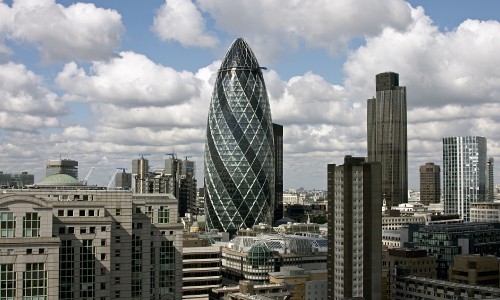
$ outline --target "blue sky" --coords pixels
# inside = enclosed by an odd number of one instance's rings
[[[0,1],[0,171],[11,172],[30,171],[39,180],[43,178],[45,160],[62,157],[79,160],[81,178],[94,166],[89,184],[106,185],[117,166],[130,168],[130,162],[140,153],[150,153],[151,165],[161,166],[166,153],[175,151],[179,157],[190,156],[197,162],[198,178],[202,183],[204,137],[209,101],[216,72],[229,45],[237,37],[244,37],[253,49],[261,65],[266,66],[265,78],[271,104],[273,121],[284,125],[284,157],[285,187],[326,188],[326,163],[341,163],[347,154],[366,156],[366,99],[374,96],[374,78],[377,73],[388,71],[399,72],[401,85],[408,87],[408,105],[409,187],[418,188],[418,166],[426,162],[441,163],[442,137],[457,135],[480,135],[488,138],[488,155],[497,158],[500,154],[500,68],[500,3],[496,1],[430,1],[373,0],[303,1],[258,0],[252,1],[206,0],[133,1],[129,0],[73,1],[34,0]]]

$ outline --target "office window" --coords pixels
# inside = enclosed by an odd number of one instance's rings
[[[26,271],[23,272],[23,299],[47,299],[47,273],[44,269],[44,263],[27,263],[26,266]]]
[[[96,257],[95,248],[93,245],[93,240],[83,240],[80,249],[80,298],[95,298],[95,263]]]
[[[87,232],[87,228],[85,227],[81,227],[80,230],[80,234],[86,234]]]
[[[120,238],[120,236],[116,236],[115,239],[115,243],[120,243],[121,236]]]
[[[74,270],[75,256],[75,249],[72,245],[72,240],[62,240],[61,243],[59,258],[59,299],[74,299],[73,285],[75,274]]]
[[[106,244],[106,239],[101,239],[101,246],[105,246]]]
[[[85,210],[79,210],[79,216],[85,216]]]
[[[158,223],[169,223],[169,218],[170,210],[168,206],[161,206],[159,207],[158,216]]]
[[[145,206],[145,214],[151,219],[153,219],[153,207],[151,206]]]
[[[93,210],[89,210],[88,212],[88,216],[95,216],[95,211]]]
[[[36,212],[28,212],[23,219],[23,237],[39,237],[40,233],[40,218]]]
[[[14,271],[13,264],[0,264],[0,284],[1,290],[0,295],[0,299],[15,299],[16,295],[16,274]]]
[[[64,210],[58,210],[58,216],[64,216]]]
[[[121,209],[116,209],[116,214],[115,212],[116,216],[120,216],[121,214]]]
[[[96,231],[96,227],[90,227],[89,229],[90,233],[94,234]]]
[[[121,250],[115,250],[115,257],[120,257],[120,253],[121,255],[120,251]]]
[[[70,234],[74,234],[74,227],[68,227],[68,233]]]
[[[73,210],[68,210],[67,212],[67,216],[73,216]]]
[[[0,238],[6,238],[15,237],[15,228],[16,224],[15,219],[13,212],[0,212]]]
[[[101,232],[105,232],[106,230],[106,226],[102,226],[101,228]]]

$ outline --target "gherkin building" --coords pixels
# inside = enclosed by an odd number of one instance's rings
[[[271,223],[275,193],[274,183],[273,130],[270,107],[262,72],[254,53],[243,39],[239,38],[234,41],[227,53],[218,72],[209,109],[204,159],[206,222],[207,228],[226,232],[243,228],[249,228],[258,223]]]

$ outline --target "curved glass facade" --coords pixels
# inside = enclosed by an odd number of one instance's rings
[[[207,228],[227,231],[231,229],[248,228],[260,222],[271,224],[274,199],[274,165],[273,128],[269,102],[261,69],[254,54],[245,41],[240,38],[233,42],[223,61],[216,80],[209,109],[205,150],[204,170],[205,182],[205,197],[207,217]]]

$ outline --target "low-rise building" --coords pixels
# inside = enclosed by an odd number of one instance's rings
[[[410,300],[414,299],[423,300],[460,299],[472,299],[476,300],[485,299],[500,299],[500,289],[496,288],[456,283],[450,281],[434,279],[410,275],[403,270],[400,269],[395,271],[397,273],[393,280],[395,288],[395,295],[393,299],[398,300]]]
[[[471,222],[500,222],[500,202],[479,202],[475,203],[470,203],[470,210]]]
[[[227,246],[222,249],[222,256],[223,278],[224,284],[234,284],[242,280],[249,280],[260,283],[269,282],[269,272],[279,272],[281,267],[290,266],[295,266],[300,267],[306,270],[319,270],[326,269],[327,250],[327,240],[320,237],[313,237],[290,235],[261,235],[256,237],[244,236],[239,236],[230,241]]]
[[[322,270],[314,270],[306,271],[300,267],[284,267],[278,272],[273,272],[269,273],[269,277],[270,283],[284,283],[291,287],[291,297],[288,299],[295,300],[327,300],[327,274],[326,269]]]
[[[449,270],[449,280],[455,282],[473,285],[499,287],[499,258],[494,256],[470,255],[457,255],[454,257],[453,264]]]

